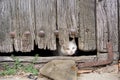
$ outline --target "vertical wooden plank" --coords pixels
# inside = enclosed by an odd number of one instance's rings
[[[118,28],[119,30],[118,30],[118,53],[119,53],[119,56],[120,56],[120,0],[118,0]],[[120,57],[119,58],[120,58]]]
[[[20,51],[24,52],[28,52],[34,49],[34,41],[35,37],[34,32],[35,28],[34,23],[34,8],[33,4],[34,6],[34,1],[32,0],[17,0],[18,2],[18,15],[19,23],[18,21],[19,25],[19,31],[18,29],[19,33],[18,31],[19,35],[19,38],[17,39],[21,40],[19,42],[20,48],[19,46]]]
[[[38,48],[42,49],[46,49],[46,48],[51,50],[55,50],[56,48],[56,38],[54,34],[54,32],[56,29],[56,0],[35,0],[35,9],[36,25],[36,44],[38,44]],[[40,35],[44,35],[43,37]]]
[[[77,30],[78,22],[76,21],[78,21],[77,17],[78,17],[77,9],[77,5],[76,0],[57,0],[57,22],[59,33],[59,38],[60,44],[63,43],[67,43],[69,40],[70,29],[71,30],[75,30],[77,33],[78,28]],[[70,34],[70,37],[74,37],[75,36],[71,36]]]
[[[97,47],[99,52],[106,52],[107,48],[106,50],[106,44],[108,41],[108,32],[107,19],[105,7],[106,5],[105,4],[105,0],[100,2],[97,1],[96,6],[97,4],[96,9],[96,14],[97,20],[96,18],[97,22]]]
[[[9,34],[11,29],[10,22],[10,15],[11,17],[10,12],[10,7],[9,0],[0,0],[0,52],[9,52],[13,51],[12,41]]]
[[[82,50],[86,51],[95,50],[96,48],[96,33],[95,18],[95,0],[80,0],[79,3],[79,12],[80,10],[79,15],[79,49]]]
[[[20,42],[19,37],[19,29],[18,16],[18,4],[16,0],[9,0],[10,6],[10,14],[11,12],[10,19],[11,33],[14,37],[13,40],[13,44],[16,51],[20,51],[20,44],[19,40]]]
[[[109,41],[112,42],[113,47],[113,51],[118,52],[118,4],[117,6],[118,3],[117,2],[119,1],[115,0],[107,0],[107,7],[106,7],[108,14],[107,12],[108,19],[109,33]]]
[[[101,1],[97,0],[96,6],[97,8],[96,7],[97,17],[97,43],[98,51],[101,52],[105,52],[107,51],[106,47],[106,43],[109,41],[112,42],[113,47],[113,51],[118,51],[118,15],[117,4],[117,0],[103,0]]]

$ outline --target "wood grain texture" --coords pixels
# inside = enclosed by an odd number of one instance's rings
[[[95,0],[80,0],[79,3],[79,49],[82,50],[86,51],[95,50],[96,48],[96,33],[95,29],[96,31],[95,20]]]
[[[119,24],[120,25],[118,20],[120,13],[118,15],[118,11],[120,11],[119,5],[120,5],[120,0],[0,0],[0,52],[12,52],[13,50],[13,46],[16,51],[29,52],[34,49],[34,40],[38,46],[38,48],[42,49],[46,49],[55,50],[56,48],[56,37],[54,33],[55,30],[58,30],[59,34],[58,33],[59,37],[60,44],[69,42],[69,37],[73,37],[71,38],[77,37],[78,39],[78,46],[80,50],[87,51],[96,50],[96,48],[98,52],[107,52],[106,44],[108,41],[112,42],[114,52],[118,52],[118,43],[119,45],[118,39],[120,27],[118,31]],[[45,35],[44,37],[40,37],[40,31],[44,31]],[[71,35],[71,30],[75,31],[75,35]],[[13,34],[14,38],[11,38],[11,31]]]
[[[34,1],[32,0],[24,0],[26,1],[22,0],[17,0],[18,6],[17,4],[18,10],[18,18],[19,22],[18,20],[19,30],[18,29],[19,33],[18,31],[19,35],[19,38],[18,36],[19,42],[19,47],[20,45],[19,50],[23,52],[28,52],[34,49],[34,41],[35,37],[34,32],[35,28],[34,23]]]
[[[14,33],[13,44],[16,51],[19,51],[19,38],[18,40],[19,34],[19,30],[18,17],[18,8],[17,10],[18,6],[17,8],[18,4],[16,1],[17,0],[9,0],[10,8],[10,12],[8,12],[12,14],[10,16],[10,20],[11,32],[13,32]]]
[[[56,48],[56,38],[54,34],[54,32],[56,29],[56,0],[35,0],[35,13],[36,21],[35,19],[36,23],[36,44],[38,44],[38,48],[42,49],[46,49],[46,48],[51,50],[55,50]],[[44,37],[40,37],[39,34],[40,31],[44,31],[45,32],[45,36]]]
[[[97,1],[96,5],[97,4],[96,8],[97,12],[96,10],[97,14],[96,13],[97,17],[97,47],[99,52],[106,52],[107,48],[106,50],[106,44],[108,41],[112,42],[113,47],[113,51],[118,51],[118,15],[117,4],[117,0],[105,0],[99,1],[97,0]]]
[[[97,15],[96,13],[97,19],[97,47],[99,52],[106,52],[107,51],[106,46],[107,41],[108,43],[108,33],[107,20],[106,12],[104,6],[103,8],[105,0],[100,2],[97,1],[96,5],[97,3],[96,10]]]
[[[57,23],[58,27],[57,25],[59,32],[59,38],[60,44],[65,43],[67,43],[69,40],[69,36],[74,38],[75,36],[70,35],[70,30],[72,29],[76,31],[76,33],[74,34],[76,34],[78,29],[77,28],[78,23],[77,20],[78,15],[77,10],[77,5],[76,0],[57,0]]]
[[[12,47],[13,42],[12,44],[12,39],[11,39],[9,34],[11,30],[11,25],[10,20],[11,16],[10,11],[10,7],[9,0],[0,0],[0,52],[12,52],[13,50],[13,45]]]
[[[108,19],[109,33],[109,41],[112,42],[113,50],[114,51],[116,51],[117,53],[118,49],[118,9],[117,0],[107,0],[107,9],[108,15],[107,13]]]
[[[75,60],[76,62],[80,62],[89,61],[87,62],[92,61],[94,60],[96,56],[89,56],[85,57],[87,56],[75,57],[62,57],[64,56],[60,57],[61,56],[57,57],[38,57],[36,61],[34,62],[39,63],[46,63],[52,60]],[[23,61],[28,62],[32,62],[34,58],[35,57],[22,56],[18,56],[20,57],[15,57],[18,58],[20,61],[25,62]],[[9,62],[14,61],[14,59],[10,57],[2,56],[4,57],[0,57],[0,62],[9,61]]]
[[[85,62],[91,62],[92,60],[92,62],[98,59],[98,61],[101,60],[106,60],[108,56],[107,57],[107,53],[99,55],[99,58],[95,56],[82,56],[76,57],[78,56],[71,57],[67,57],[63,56],[65,57],[61,56],[49,57],[37,57],[37,61],[36,59],[35,63],[46,63],[52,60],[73,60],[77,62],[82,62],[80,63]],[[19,57],[15,57],[17,58],[22,62],[32,62],[35,58],[36,57],[24,56],[17,56]],[[3,56],[1,57],[0,58],[0,62],[8,62],[6,61],[11,62],[15,60],[11,57]]]
[[[119,40],[119,44],[118,42],[119,48],[119,53],[120,51],[120,0],[118,0],[118,4],[119,16],[118,15],[119,19],[119,20],[118,24],[119,22],[118,26],[119,30],[118,29],[119,36],[118,34],[119,38],[118,36]],[[120,52],[119,55],[120,57]]]

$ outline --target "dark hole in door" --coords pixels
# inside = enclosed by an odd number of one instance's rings
[[[16,53],[15,48],[13,52],[7,53],[0,53],[0,56],[12,56],[10,55],[19,56],[35,56],[36,54],[41,57],[50,57],[55,56],[56,53],[57,55],[57,51],[55,51],[47,49],[39,49],[37,45],[34,45],[34,50],[30,52],[19,52],[21,51],[17,52]],[[72,56],[86,56],[97,55],[97,50],[91,51],[84,51],[77,49],[74,55]],[[78,42],[77,44],[78,40],[76,37],[75,40],[78,47]],[[58,40],[59,39],[55,40],[58,41]],[[71,37],[70,40],[72,39]]]

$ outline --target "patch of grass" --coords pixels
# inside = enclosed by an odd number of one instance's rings
[[[15,62],[14,61],[13,69],[19,70],[20,69],[24,66],[22,65],[20,60],[16,57],[12,55],[12,59],[13,58]]]
[[[34,67],[35,63],[35,62],[38,58],[38,54],[36,54],[34,60],[33,58],[32,63],[26,66],[24,66],[23,71],[31,73],[34,75],[38,75],[39,71]]]
[[[0,72],[1,77],[2,76],[9,75],[13,75],[17,72],[16,69],[15,69],[11,67],[7,64],[3,64],[4,66],[4,70]]]
[[[19,70],[23,70],[24,72],[28,73],[28,72],[34,75],[38,75],[39,71],[34,67],[35,63],[36,59],[37,61],[38,55],[36,55],[34,59],[33,59],[31,64],[30,62],[30,64],[25,66],[21,64],[21,61],[16,57],[12,55],[12,57],[14,60],[15,61],[13,65],[11,66],[8,64],[3,64],[4,66],[4,70],[2,71],[0,71],[0,76],[11,75],[15,75]]]
[[[35,69],[33,64],[32,64],[28,64],[30,65],[24,66],[23,71],[25,71],[27,73],[28,72],[33,74],[34,75],[38,75],[38,71],[39,72],[36,68]]]

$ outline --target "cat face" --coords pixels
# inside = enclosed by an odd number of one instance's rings
[[[63,54],[64,55],[71,55],[75,54],[76,49],[77,51],[77,46],[75,42],[76,41],[70,41],[69,43],[65,45],[64,43],[61,47],[61,51]]]

